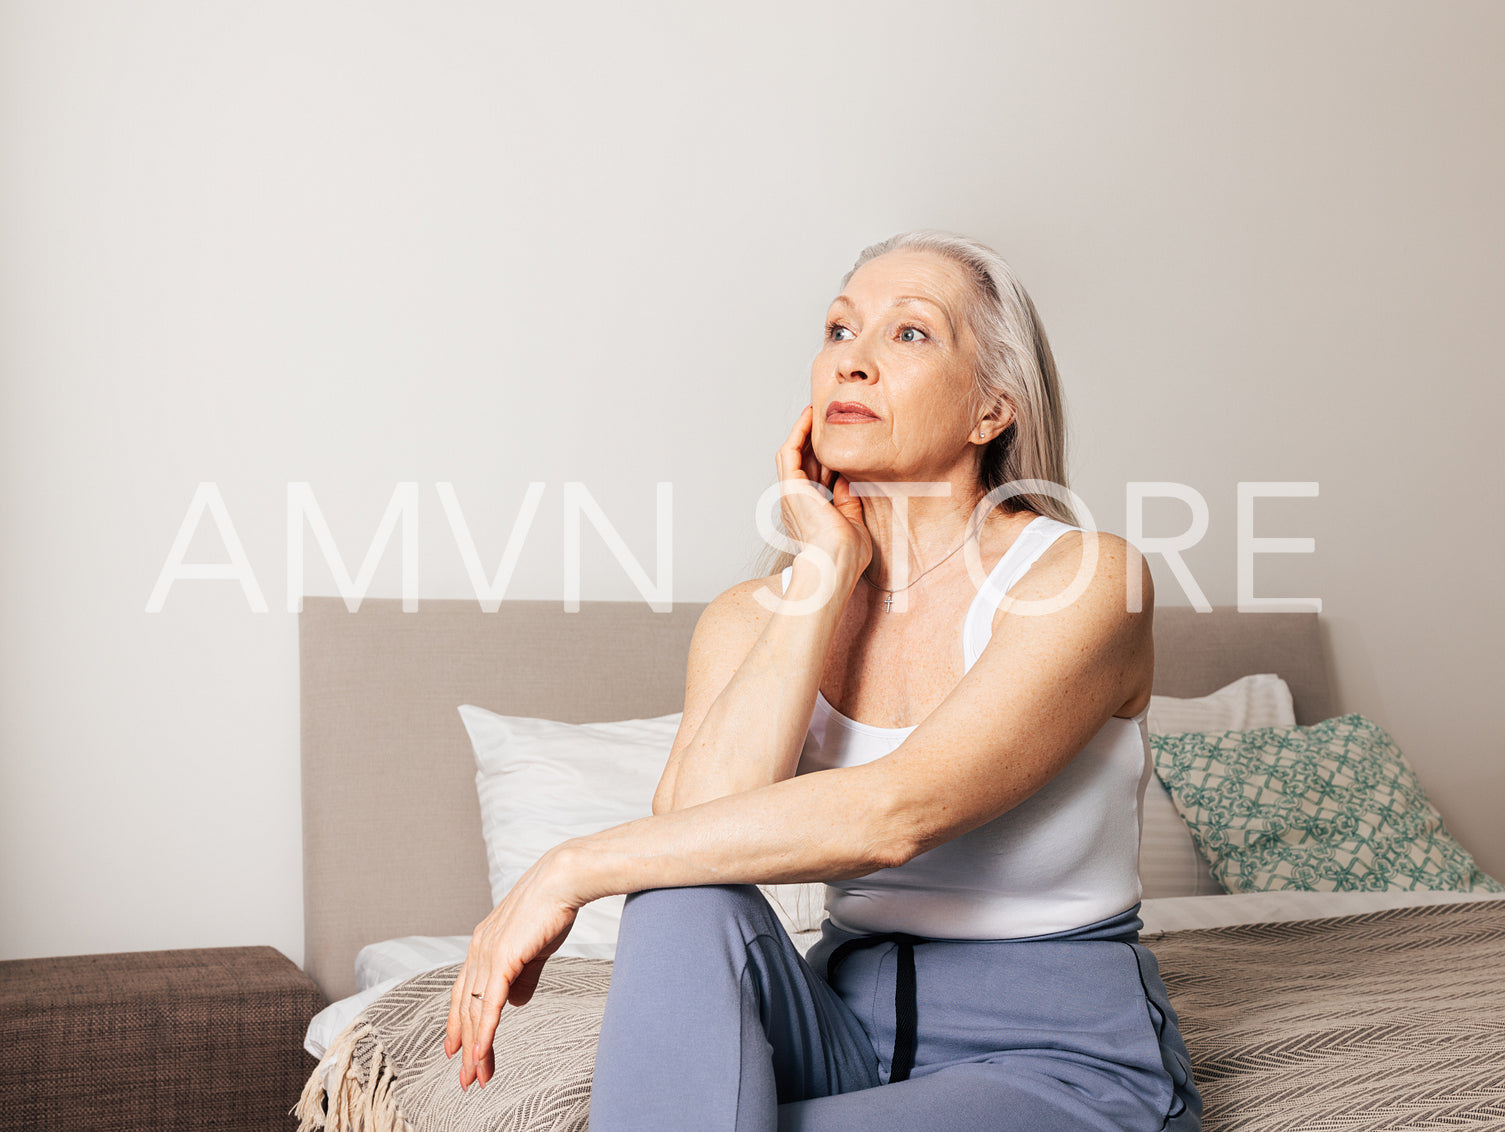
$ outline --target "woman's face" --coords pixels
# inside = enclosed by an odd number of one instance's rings
[[[967,283],[961,267],[934,253],[901,249],[878,257],[860,267],[828,309],[826,335],[811,368],[812,447],[819,462],[855,481],[935,481],[954,478],[959,466],[970,464],[981,450],[968,442],[976,440],[979,421],[973,402],[975,343],[962,315]],[[988,439],[994,438],[1010,417],[988,421]],[[860,406],[867,413],[841,413],[841,404]]]

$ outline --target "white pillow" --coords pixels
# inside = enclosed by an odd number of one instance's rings
[[[1240,678],[1204,697],[1186,698],[1152,695],[1146,724],[1151,734],[1175,734],[1193,731],[1224,731],[1296,724],[1291,694],[1288,685],[1275,674],[1256,674]],[[1153,777],[1146,791],[1139,865],[1143,900],[1224,893],[1223,887],[1216,881],[1159,777]]]
[[[471,740],[477,764],[477,784],[493,902],[498,904],[526,870],[549,849],[563,841],[651,815],[652,801],[681,719],[681,712],[654,718],[580,724],[498,714],[467,704],[458,709]],[[559,955],[613,958],[624,895],[595,900],[581,909]],[[824,885],[813,883],[759,885],[790,935],[818,928],[824,913]]]
[[[1270,726],[1294,726],[1296,722],[1290,689],[1283,679],[1273,674],[1255,674],[1242,677],[1205,696],[1193,698],[1175,698],[1152,694],[1148,714],[1149,731],[1158,734],[1175,734],[1199,731],[1247,730]]]

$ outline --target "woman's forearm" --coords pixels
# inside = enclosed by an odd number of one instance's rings
[[[885,776],[868,765],[809,773],[681,809],[629,822],[563,843],[557,850],[570,892],[579,903],[650,888],[714,884],[793,883],[854,878],[905,862],[914,854],[915,838],[907,820],[885,786]]]
[[[857,579],[857,565],[844,557],[835,558],[834,588],[823,605],[807,612],[792,613],[791,606],[818,596],[823,580],[817,560],[803,553],[794,560],[789,587],[778,610],[771,615],[745,659],[708,710],[694,738],[682,750],[670,769],[672,788],[667,798],[659,798],[655,813],[671,811],[790,778],[795,773],[824,666],[840,617]]]

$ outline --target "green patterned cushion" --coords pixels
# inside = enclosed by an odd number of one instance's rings
[[[1156,769],[1217,880],[1230,892],[1288,889],[1325,890],[1431,889],[1505,892],[1505,886],[1482,871],[1446,829],[1401,751],[1382,727],[1356,712],[1306,727],[1284,726],[1238,731],[1150,735]]]

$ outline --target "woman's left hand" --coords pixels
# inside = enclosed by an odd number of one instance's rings
[[[498,906],[477,926],[471,938],[467,958],[453,986],[444,1046],[446,1058],[463,1051],[460,1079],[463,1090],[478,1078],[483,1087],[495,1071],[492,1043],[504,1003],[520,1006],[528,1002],[534,993],[545,961],[563,944],[574,923],[579,906],[568,890],[566,872],[557,849],[548,851],[521,877]]]

